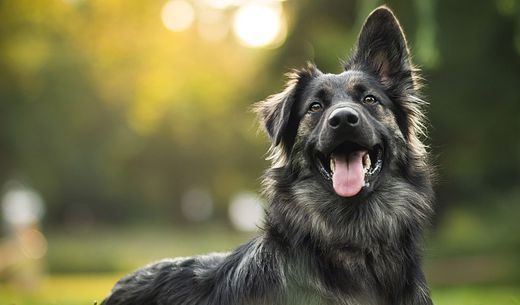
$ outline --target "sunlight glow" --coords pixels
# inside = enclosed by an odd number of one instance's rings
[[[195,14],[194,10],[191,4],[184,0],[172,0],[165,3],[163,7],[161,15],[164,26],[168,29],[172,31],[181,31],[185,30],[191,26],[194,20]]]
[[[263,208],[264,204],[260,198],[254,193],[243,191],[236,194],[231,201],[228,210],[228,214],[231,222],[236,229],[240,231],[249,232],[255,231],[261,226],[264,213]]]
[[[229,22],[224,14],[222,10],[201,10],[199,14],[200,18],[198,20],[197,29],[200,37],[207,41],[214,42],[222,41],[225,38],[229,31]]]
[[[240,2],[237,0],[204,0],[205,4],[212,8],[217,9],[226,9],[230,7],[238,4]]]
[[[264,47],[271,46],[284,39],[284,35],[285,21],[282,14],[282,10],[280,5],[254,4],[246,4],[248,5],[241,6],[235,14],[233,26],[235,34],[244,45],[250,47]]]

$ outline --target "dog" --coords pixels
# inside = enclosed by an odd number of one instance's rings
[[[382,6],[373,11],[365,21],[351,56],[343,63],[344,71],[339,74],[325,74],[312,64],[291,73],[285,90],[256,104],[255,109],[272,143],[269,155],[272,165],[264,175],[264,193],[267,200],[265,223],[259,236],[228,253],[164,260],[145,267],[121,279],[102,304],[109,305],[318,305],[332,304],[351,305],[417,305],[432,304],[428,287],[421,266],[421,235],[433,212],[432,171],[426,147],[421,140],[425,138],[424,108],[427,103],[421,98],[419,73],[412,63],[407,43],[399,22],[389,8]]]

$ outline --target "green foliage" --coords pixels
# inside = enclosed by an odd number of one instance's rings
[[[115,220],[134,219],[150,210],[158,211],[150,217],[175,218],[175,211],[169,211],[185,189],[194,185],[201,185],[214,191],[218,205],[226,203],[233,190],[244,188],[254,189],[258,187],[257,179],[262,167],[262,139],[254,136],[256,128],[248,111],[251,102],[244,93],[254,78],[262,58],[230,43],[216,45],[199,40],[193,33],[170,34],[160,23],[160,5],[134,5],[115,1],[57,2],[50,5],[36,4],[30,1],[9,1],[1,3],[0,38],[0,108],[0,182],[15,178],[25,180],[42,192],[48,204],[48,222],[73,218],[79,212],[89,212],[95,219]]]
[[[29,1],[2,1],[0,9],[0,182],[15,178],[27,181],[43,194],[48,204],[48,222],[74,220],[77,214],[89,213],[91,220],[119,221],[132,220],[145,216],[151,219],[179,219],[177,205],[184,190],[193,186],[206,187],[213,193],[219,209],[223,209],[232,194],[241,189],[259,189],[258,178],[266,164],[262,159],[266,147],[265,138],[257,136],[257,127],[249,110],[252,103],[282,88],[282,75],[289,67],[302,66],[310,58],[323,70],[337,72],[341,70],[338,60],[347,56],[366,13],[381,1],[288,2],[284,4],[290,18],[288,38],[283,46],[275,50],[246,50],[229,39],[219,43],[204,41],[192,30],[180,33],[169,33],[160,22],[161,3],[143,4],[112,1],[65,1],[46,4]],[[518,139],[520,104],[514,89],[520,81],[520,58],[517,46],[520,35],[520,6],[517,0],[480,1],[396,1],[390,2],[403,24],[416,60],[423,68],[428,84],[426,93],[431,102],[432,150],[438,156],[441,178],[441,208],[467,196],[477,197],[490,191],[507,190],[520,179],[520,145]]]

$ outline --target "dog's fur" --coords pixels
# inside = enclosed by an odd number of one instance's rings
[[[265,193],[269,203],[266,209],[265,227],[259,236],[229,253],[166,260],[147,266],[120,280],[103,304],[108,305],[182,305],[196,304],[233,305],[341,304],[346,305],[412,305],[432,304],[420,263],[420,245],[422,230],[432,212],[431,204],[433,195],[426,149],[420,139],[424,134],[423,102],[420,98],[416,71],[412,65],[405,37],[397,20],[388,8],[380,7],[371,13],[361,31],[356,46],[342,74],[324,74],[313,66],[292,73],[285,90],[256,105],[257,112],[272,141],[271,156],[273,165],[265,175]],[[334,146],[345,140],[368,146],[379,144],[384,147],[383,166],[377,177],[358,194],[350,197],[342,197],[336,194],[331,184],[316,167],[316,153],[331,152]],[[336,132],[329,127],[327,122],[332,110],[348,106],[360,116],[357,128]],[[377,98],[376,103],[364,103],[362,98],[368,94]],[[323,109],[308,110],[312,101],[319,101]]]

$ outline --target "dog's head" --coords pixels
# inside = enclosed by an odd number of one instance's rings
[[[385,175],[399,176],[409,180],[414,178],[408,167],[412,161],[414,170],[424,165],[425,149],[419,138],[423,131],[423,120],[422,107],[424,103],[420,98],[416,72],[412,64],[405,37],[396,18],[388,8],[380,7],[371,13],[360,32],[356,46],[350,58],[345,64],[345,71],[339,74],[322,73],[313,65],[301,70],[293,72],[285,90],[257,104],[257,111],[272,142],[272,156],[274,168],[290,168],[292,173],[297,172],[301,178],[318,179],[321,187],[332,194],[351,201],[369,196],[385,184]]]

